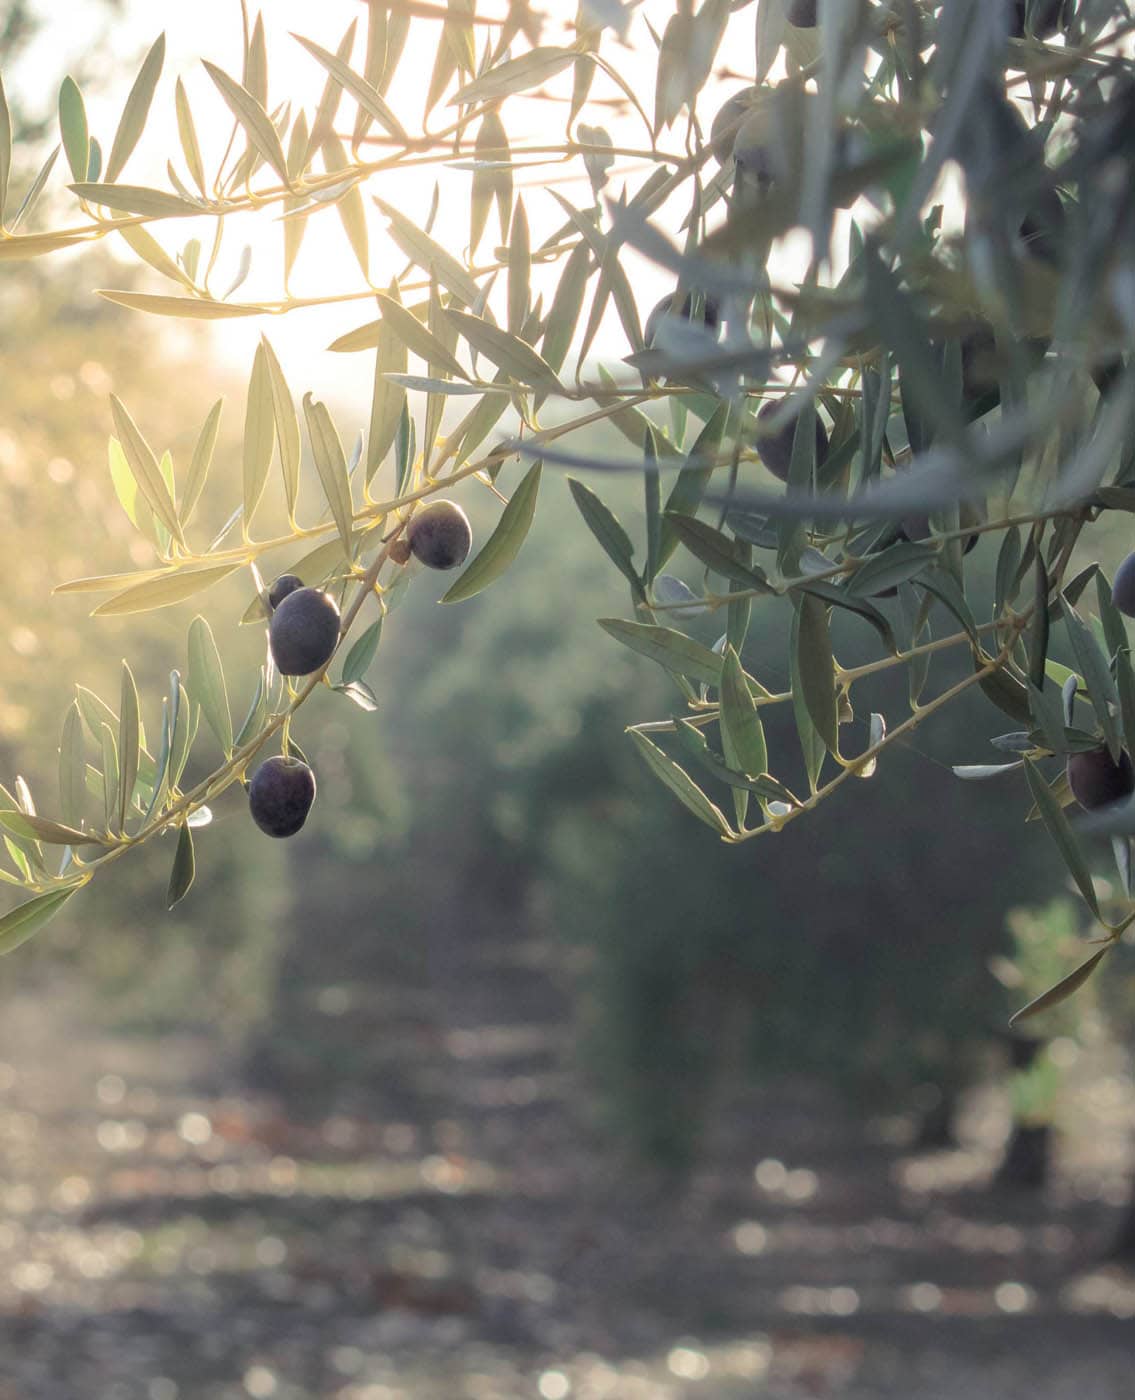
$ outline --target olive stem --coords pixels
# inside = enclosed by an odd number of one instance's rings
[[[964,692],[1002,667],[1008,659],[1009,647],[1004,647],[998,655],[981,668],[952,686],[928,704],[913,713],[902,723],[878,742],[851,761],[829,782],[782,816],[771,817],[765,825],[722,838],[730,843],[738,843],[771,831],[778,831],[787,823],[803,813],[812,810],[847,780],[868,764],[890,745],[911,732],[927,718]]]
[[[228,787],[275,733],[288,726],[293,715],[324,680],[326,673],[366,600],[373,590],[381,570],[389,557],[391,545],[404,529],[404,523],[399,525],[372,562],[360,583],[354,599],[341,620],[339,640],[331,657],[316,671],[307,677],[284,710],[270,718],[260,733],[232,752],[228,760],[144,828],[89,864],[88,870],[111,863],[129,850],[143,843]]]

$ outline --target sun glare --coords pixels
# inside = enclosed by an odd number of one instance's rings
[[[240,76],[243,24],[239,0],[200,0],[192,6],[128,1],[124,16],[108,29],[99,5],[48,13],[46,27],[13,76],[23,92],[43,105],[63,74],[100,35],[107,54],[100,72],[112,75],[85,93],[92,133],[107,141],[114,129],[133,69],[159,31],[166,33],[166,63],[147,128],[123,179],[167,189],[166,159],[178,149],[173,86],[179,76],[185,84],[207,171],[215,169],[231,138],[233,119],[200,64],[203,57]],[[266,329],[289,370],[343,399],[370,394],[370,356],[326,355],[326,346],[338,335],[373,318],[369,294],[334,206],[313,212],[287,288],[293,298],[329,301],[276,316],[216,322],[210,328],[220,360],[247,369],[259,335]],[[432,234],[464,260],[472,174],[467,167],[471,138],[460,150],[437,152],[372,177],[361,186],[369,233],[368,275],[373,288],[385,288],[406,266],[371,196],[395,206],[422,227],[437,197]],[[510,98],[505,116],[517,166],[513,178],[530,222],[533,248],[563,223],[563,210],[545,191],[553,188],[578,207],[593,200],[580,156],[547,162],[547,149],[563,142],[573,78],[569,69],[531,94]],[[324,86],[324,73],[293,36],[299,33],[334,53],[352,22],[358,27],[350,60],[359,65],[365,45],[365,7],[352,1],[315,7],[303,0],[275,0],[263,9],[268,55],[269,111],[287,99],[312,115]],[[283,235],[280,213],[230,215],[209,281],[212,295],[246,303],[278,303],[284,294]],[[625,185],[631,192],[650,174],[649,131],[617,83],[601,71],[596,75],[588,108],[589,121],[603,126],[618,151],[605,190],[614,198]],[[441,22],[415,17],[387,100],[414,133],[421,131],[425,91],[442,31]],[[648,94],[653,86],[658,51],[650,28],[660,34],[674,8],[667,0],[651,0],[634,10],[624,42],[607,43],[604,51],[632,93]],[[706,124],[722,100],[752,75],[752,17],[735,16],[719,54],[719,64],[698,99],[701,119]],[[669,275],[630,252],[624,258],[640,305],[648,306],[671,287]],[[574,37],[575,4],[545,4],[540,42],[567,45]],[[200,221],[166,220],[153,231],[173,257],[189,238],[203,237]],[[618,318],[609,311],[592,353],[615,360],[628,351]],[[502,0],[479,0],[476,43],[480,52],[509,8]],[[504,239],[493,210],[472,265],[490,261]],[[658,137],[661,149],[684,154],[685,116]],[[445,97],[428,116],[426,131],[444,130],[456,113]],[[349,143],[355,108],[348,95],[340,103],[336,129]],[[533,295],[553,290],[558,266],[533,270]],[[147,289],[167,291],[157,274],[145,273]],[[382,151],[373,131],[363,153]],[[122,247],[123,262],[137,261]]]

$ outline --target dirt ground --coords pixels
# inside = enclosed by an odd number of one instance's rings
[[[473,1024],[405,1042],[403,1060],[366,1099],[332,1092],[332,1076],[297,1095],[235,1089],[233,1068],[214,1044],[184,1035],[151,1040],[97,1030],[75,986],[8,995],[0,1021],[0,1400],[474,1400],[705,1397],[715,1400],[1125,1400],[1135,1393],[1135,1278],[1104,1262],[1126,1192],[1131,1110],[1125,1080],[1099,1071],[1082,1092],[1054,1185],[1040,1198],[993,1194],[987,1184],[1005,1122],[996,1094],[976,1095],[964,1124],[967,1150],[917,1155],[904,1146],[901,1122],[857,1121],[816,1087],[783,1083],[725,1104],[704,1166],[681,1192],[599,1152],[576,1107],[568,1035],[556,1022]],[[445,1088],[446,1116],[414,1114],[405,1083]],[[326,1007],[342,1028],[349,1005]]]

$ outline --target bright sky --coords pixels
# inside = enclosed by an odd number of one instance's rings
[[[240,0],[194,0],[194,4],[127,0],[125,18],[109,26],[102,6],[74,1],[64,6],[42,6],[48,23],[14,74],[15,84],[36,104],[57,91],[61,76],[102,38],[109,59],[96,65],[105,88],[85,94],[91,131],[108,151],[123,101],[147,47],[163,28],[167,39],[166,61],[147,129],[121,180],[169,188],[164,162],[170,154],[184,176],[174,117],[173,85],[179,74],[186,84],[209,174],[232,128],[230,114],[198,61],[205,56],[239,79],[241,67]],[[323,348],[337,335],[374,318],[373,303],[294,311],[285,317],[223,322],[214,327],[220,355],[245,370],[261,330],[270,336],[294,385],[338,398],[369,399],[373,362],[371,354],[327,355]],[[352,18],[360,22],[353,63],[362,66],[367,8],[356,0],[335,0],[316,6],[308,0],[273,0],[264,6],[269,62],[269,107],[289,96],[312,113],[322,91],[324,72],[290,35],[293,30],[334,51]],[[379,194],[421,225],[426,218],[435,178],[440,180],[442,204],[434,236],[455,230],[454,254],[463,256],[471,174],[437,166],[374,179],[363,189],[371,224],[371,276],[380,287],[404,265],[368,195]],[[221,257],[210,285],[217,296],[232,282],[246,243],[253,247],[252,271],[234,300],[275,299],[282,294],[282,225],[262,216],[229,218]],[[292,282],[293,294],[314,295],[360,289],[360,274],[333,208],[313,214]],[[660,33],[674,10],[673,0],[646,0],[635,13],[625,46],[608,30],[603,51],[650,106],[657,55],[646,20]],[[417,130],[441,26],[416,18],[389,99],[410,130]],[[579,207],[591,203],[582,163],[578,158],[562,174],[549,167],[515,173],[517,191],[523,192],[535,243],[563,220],[558,207],[538,189],[554,176],[562,193]],[[552,142],[562,137],[571,72],[547,86],[555,101],[508,100],[503,118],[510,133]],[[705,122],[752,68],[754,10],[733,17],[717,66],[736,65],[736,75],[712,79],[699,105]],[[606,126],[616,143],[640,148],[647,142],[640,118],[613,106],[601,106],[584,118]],[[575,0],[547,0],[543,43],[570,43]],[[644,311],[673,284],[658,268],[627,259]],[[151,226],[171,254],[191,235],[206,243],[212,228],[205,220]],[[616,359],[628,350],[614,320],[597,343],[599,353]],[[646,168],[629,162],[616,169],[609,190],[616,193],[624,176],[632,189],[645,178]],[[681,119],[660,141],[665,149],[680,150],[685,122]],[[356,104],[344,96],[337,126],[341,133],[352,127]],[[480,248],[482,258],[490,253],[498,232],[494,210]],[[478,12],[491,16],[506,13],[505,0],[478,0]],[[176,290],[156,273],[146,273],[145,289],[166,292]],[[618,89],[598,74],[592,97],[611,98]],[[450,114],[441,103],[430,122],[440,126]]]

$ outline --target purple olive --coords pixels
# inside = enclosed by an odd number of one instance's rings
[[[694,319],[693,312],[694,297],[688,292],[676,310],[674,304],[676,293],[671,293],[661,299],[650,312],[647,318],[644,330],[644,341],[647,347],[652,346],[660,325],[664,318],[671,316],[689,321]],[[701,310],[697,320],[712,332],[716,332],[719,324],[720,310],[718,301],[710,296],[703,296]]]
[[[796,422],[795,417],[776,432],[757,437],[755,444],[757,454],[764,465],[774,477],[783,482],[787,482],[791,461]],[[817,468],[822,465],[828,453],[829,441],[827,432],[817,412],[815,420],[815,451]],[[765,403],[757,413],[757,422],[766,421],[780,409],[781,401]]]
[[[760,92],[757,86],[749,86],[730,97],[717,112],[711,124],[710,143],[713,153],[719,164],[725,165],[732,156],[735,138],[741,123],[752,107]]]
[[[249,804],[251,817],[260,830],[273,837],[282,838],[294,835],[303,827],[316,795],[316,784],[313,770],[304,762],[296,758],[277,755],[266,760],[256,771],[249,786]]]
[[[304,586],[303,580],[294,574],[284,574],[277,577],[271,585],[268,591],[268,599],[270,607],[274,612],[286,596]]]
[[[1121,750],[1118,762],[1113,760],[1107,747],[1102,745],[1096,749],[1072,753],[1067,759],[1066,772],[1069,787],[1080,806],[1087,810],[1094,810],[1129,797],[1135,789],[1135,770],[1127,750]]]
[[[335,600],[319,589],[302,587],[284,597],[274,612],[269,625],[269,645],[276,668],[284,676],[304,676],[320,670],[330,660],[338,643],[340,632],[340,612]]]
[[[1135,553],[1131,553],[1122,563],[1116,572],[1112,592],[1112,600],[1116,608],[1126,616],[1135,617]]]
[[[463,563],[471,548],[472,534],[468,518],[460,506],[450,500],[438,500],[416,511],[407,526],[406,537],[411,552],[420,562],[433,569],[446,570],[453,569]]]

